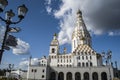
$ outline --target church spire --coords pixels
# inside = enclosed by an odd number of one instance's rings
[[[82,16],[82,12],[79,10],[78,10],[76,15],[77,17],[76,23],[72,36],[72,50],[73,52],[75,48],[76,49],[78,45],[87,45],[91,47],[91,37],[87,29]]]

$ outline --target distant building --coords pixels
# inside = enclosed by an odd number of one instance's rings
[[[10,77],[20,79],[26,79],[27,77],[26,78],[27,72],[27,71],[19,69],[17,70],[13,70],[10,72],[6,72],[6,77]]]
[[[71,36],[72,36],[72,49],[71,53],[67,53],[66,49],[65,47],[63,53],[60,53],[59,50],[59,42],[57,38],[57,35],[55,34],[52,41],[51,40],[49,52],[49,57],[42,57],[39,61],[39,65],[37,66],[29,64],[27,78],[29,80],[112,80],[114,77],[114,71],[112,66],[111,63],[107,62],[106,61],[106,65],[103,65],[102,56],[102,55],[96,52],[92,47],[92,42],[91,37],[86,27],[82,17],[82,12],[79,10],[77,13],[77,19],[74,30]]]

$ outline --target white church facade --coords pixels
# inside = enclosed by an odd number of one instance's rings
[[[66,48],[64,48],[64,50],[62,54],[59,52],[59,43],[56,33],[53,37],[53,39],[50,44],[49,55],[49,57],[47,57],[43,56],[40,60],[39,58],[39,65],[33,65],[29,64],[27,78],[29,80],[112,80],[114,77],[114,71],[112,65],[107,63],[107,65],[103,65],[102,56],[101,54],[96,52],[92,47],[92,42],[91,37],[85,25],[84,21],[82,17],[82,12],[79,10],[77,13],[77,19],[76,26],[75,24],[74,30],[71,36],[72,38],[72,48],[71,53],[67,53]]]

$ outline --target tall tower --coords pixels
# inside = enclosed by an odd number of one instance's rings
[[[50,55],[57,55],[59,52],[59,43],[57,38],[57,34],[55,33],[53,37],[53,39],[50,44],[49,56]]]
[[[87,30],[86,26],[82,17],[82,12],[79,10],[78,9],[77,15],[77,19],[76,24],[74,30],[72,34],[72,53],[78,46],[79,45],[87,45],[91,47],[91,37],[88,31]]]

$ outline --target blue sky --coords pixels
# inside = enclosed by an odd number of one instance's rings
[[[23,30],[21,32],[11,34],[13,35],[29,44],[30,46],[30,54],[24,55],[17,55],[13,54],[12,49],[9,51],[5,51],[2,60],[2,66],[6,67],[8,63],[14,64],[19,67],[20,62],[25,61],[22,59],[27,59],[31,54],[33,58],[39,58],[46,54],[46,57],[49,53],[49,46],[52,39],[54,33],[58,33],[58,38],[60,41],[61,46],[60,48],[62,53],[63,46],[68,48],[68,54],[71,50],[71,46],[70,43],[72,30],[74,26],[76,16],[75,12],[79,9],[81,9],[83,13],[83,17],[85,22],[88,29],[91,33],[92,37],[92,45],[95,51],[96,50],[99,54],[103,51],[107,52],[110,48],[113,54],[112,60],[115,61],[119,61],[120,55],[120,23],[116,21],[120,21],[120,16],[116,14],[120,13],[120,6],[113,7],[116,3],[120,3],[119,1],[110,0],[110,2],[102,0],[101,1],[97,0],[92,0],[91,2],[87,0],[84,0],[87,2],[85,2],[81,0],[76,0],[76,2],[73,0],[13,0],[9,0],[9,5],[7,6],[5,10],[13,9],[17,17],[17,7],[22,4],[25,4],[28,8],[29,9],[27,14],[24,20],[20,23],[16,25],[11,25],[11,27],[19,27]],[[6,25],[4,23],[0,21],[0,22],[2,26]],[[4,17],[3,13],[1,13],[1,16]],[[12,19],[16,21],[16,17]],[[118,62],[119,67],[120,66],[120,62]],[[92,3],[94,5],[89,5]],[[109,4],[111,4],[110,8]],[[107,13],[111,12],[110,13],[110,14]],[[95,4],[100,4],[98,5]]]

